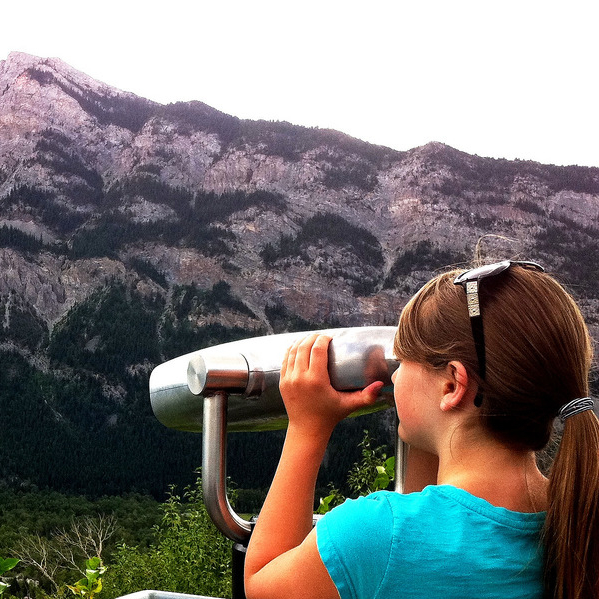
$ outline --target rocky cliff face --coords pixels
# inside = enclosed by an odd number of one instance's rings
[[[2,259],[13,267],[3,271],[0,291],[21,293],[50,324],[90,293],[102,277],[139,278],[126,267],[126,258],[138,254],[165,274],[170,284],[195,282],[203,288],[225,278],[258,314],[267,303],[281,300],[308,319],[329,316],[352,321],[392,321],[416,277],[407,271],[399,282],[392,269],[395,262],[426,239],[432,245],[421,276],[444,264],[434,259],[437,252],[449,263],[468,260],[479,237],[490,233],[515,239],[504,251],[511,255],[536,255],[558,268],[566,257],[558,245],[538,242],[551,230],[576,231],[588,246],[596,235],[599,219],[599,173],[596,169],[552,167],[528,162],[511,162],[470,156],[437,143],[403,153],[369,145],[335,132],[300,128],[284,123],[244,122],[197,102],[163,106],[101,84],[56,59],[43,59],[13,52],[0,68],[0,222],[43,240],[34,265],[7,251]],[[100,234],[99,227],[116,218],[122,223],[171,228],[168,242],[162,233],[124,240],[110,256],[99,250],[92,261],[69,254],[74,240]],[[222,248],[208,250],[177,233],[177,226],[192,213],[200,238],[208,225],[213,236],[221,232]],[[326,230],[312,237],[301,235],[307,221],[316,214],[335,214],[339,240]],[[280,253],[281,236],[295,238],[306,257],[276,256],[266,268],[261,253],[267,245]],[[368,241],[377,255],[367,259],[353,247],[356,233],[373,236]],[[355,293],[358,282],[367,280],[368,293]],[[47,255],[53,245],[63,245],[59,256]],[[237,200],[226,205],[225,194],[237,194]],[[338,229],[345,227],[354,232],[347,237]],[[266,198],[251,197],[268,191]]]
[[[108,305],[145,314],[156,338],[146,339],[146,353],[131,347],[129,360],[117,367],[145,375],[154,363],[203,344],[249,333],[328,325],[394,324],[403,303],[436,268],[469,262],[479,239],[490,256],[536,258],[574,287],[598,339],[599,289],[599,169],[490,159],[469,155],[436,142],[403,153],[368,144],[334,131],[297,127],[287,123],[242,121],[199,102],[161,105],[97,82],[60,61],[15,53],[0,63],[0,296],[5,315],[0,340],[47,369],[83,368],[101,381],[111,414],[122,385],[106,365],[120,345],[93,319]]]

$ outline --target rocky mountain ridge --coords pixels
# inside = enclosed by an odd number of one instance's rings
[[[0,340],[5,351],[17,352],[26,361],[15,369],[32,367],[52,390],[52,413],[67,422],[72,398],[62,395],[64,377],[75,377],[95,399],[98,432],[117,429],[124,414],[147,401],[147,374],[155,363],[201,346],[250,335],[302,328],[395,323],[403,303],[437,269],[470,262],[479,239],[486,256],[534,258],[561,275],[580,300],[596,340],[599,336],[599,168],[563,167],[472,156],[436,142],[404,152],[365,143],[335,131],[300,127],[283,122],[245,121],[198,102],[161,105],[93,80],[58,60],[13,53],[0,64],[0,305],[4,316]]]
[[[386,296],[383,283],[398,256],[425,239],[462,259],[468,259],[479,236],[490,233],[519,239],[509,253],[532,253],[536,237],[550,223],[570,223],[593,232],[599,225],[599,177],[597,169],[546,166],[535,163],[494,160],[471,156],[436,143],[404,153],[370,145],[335,132],[307,129],[283,123],[245,122],[198,103],[163,106],[101,84],[69,67],[58,59],[42,59],[13,52],[0,66],[0,191],[2,223],[46,240],[69,244],[79,231],[92,229],[108,215],[139,224],[181,222],[183,206],[213,212],[211,227],[235,236],[226,241],[229,264],[241,270],[237,277],[225,277],[222,260],[208,252],[195,252],[191,259],[204,267],[195,271],[175,245],[162,243],[159,235],[148,244],[131,243],[120,249],[119,260],[132,251],[144,257],[175,282],[216,283],[215,277],[229,278],[240,291],[247,287],[248,277],[268,288],[271,272],[263,273],[260,252],[266,244],[277,245],[281,235],[296,236],[307,219],[318,213],[333,214],[373,235],[382,257],[373,283],[377,298],[386,305],[386,315],[396,312],[397,304]],[[275,271],[287,288],[299,280],[324,291],[330,284],[325,275],[347,261],[338,248],[321,238],[319,247],[311,243],[309,264],[289,264]],[[95,269],[100,265],[56,260],[40,269],[60,282],[54,306],[34,304],[50,323],[91,290],[77,271]],[[372,297],[347,294],[347,280],[334,279],[336,297],[348,304],[347,311],[373,312]],[[258,205],[251,200],[239,210],[223,207],[226,214],[217,214],[222,194],[265,192],[273,195]],[[351,258],[346,270],[350,280],[365,276],[365,265]],[[103,263],[100,270],[110,277],[122,270],[119,265]],[[20,197],[16,191],[27,187],[42,195],[34,199]],[[260,295],[257,304],[268,303],[273,297]],[[18,289],[5,280],[2,290]],[[316,315],[312,302],[301,302]],[[73,276],[72,282],[61,273],[65,270]],[[549,258],[559,267],[559,256]]]

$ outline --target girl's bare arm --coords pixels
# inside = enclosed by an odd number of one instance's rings
[[[274,479],[252,535],[246,556],[245,575],[246,596],[250,599],[264,599],[286,597],[286,599],[318,597],[323,599],[339,597],[337,591],[318,553],[315,533],[312,529],[314,494],[317,474],[330,436],[337,423],[355,410],[374,402],[383,383],[373,383],[361,392],[341,393],[331,387],[327,368],[330,337],[311,335],[290,348],[285,357],[281,371],[281,391],[289,418],[289,425],[280,461]]]

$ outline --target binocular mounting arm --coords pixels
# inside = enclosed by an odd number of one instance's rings
[[[238,543],[247,544],[251,535],[252,523],[240,517],[232,508],[228,500],[226,486],[227,398],[227,392],[218,391],[204,398],[203,426],[202,480],[204,500],[208,514],[220,532],[230,539]],[[407,455],[407,446],[398,437],[396,445],[395,490],[403,494]]]
[[[218,391],[204,398],[203,425],[202,468],[202,485],[205,505],[208,513],[217,528],[228,538],[238,543],[247,544],[251,533],[251,523],[234,512],[228,500],[226,486],[226,452],[227,430],[227,393],[223,391]]]

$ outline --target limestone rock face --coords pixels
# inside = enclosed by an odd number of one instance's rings
[[[584,282],[585,274],[576,264],[579,255],[599,257],[599,169],[549,166],[531,162],[498,160],[472,156],[436,142],[403,153],[371,145],[333,131],[297,127],[286,123],[242,121],[199,102],[161,105],[98,82],[57,59],[14,53],[0,63],[0,228],[36,240],[35,248],[26,249],[23,240],[4,242],[1,252],[0,294],[19,293],[49,326],[108,280],[120,279],[167,298],[173,286],[194,283],[204,289],[224,280],[269,329],[264,307],[282,302],[299,317],[359,324],[394,322],[406,298],[437,268],[470,260],[478,240],[485,236],[488,254],[535,257],[569,277],[585,297],[597,297],[597,282]],[[137,258],[164,276],[167,288],[148,280],[131,266]]]

